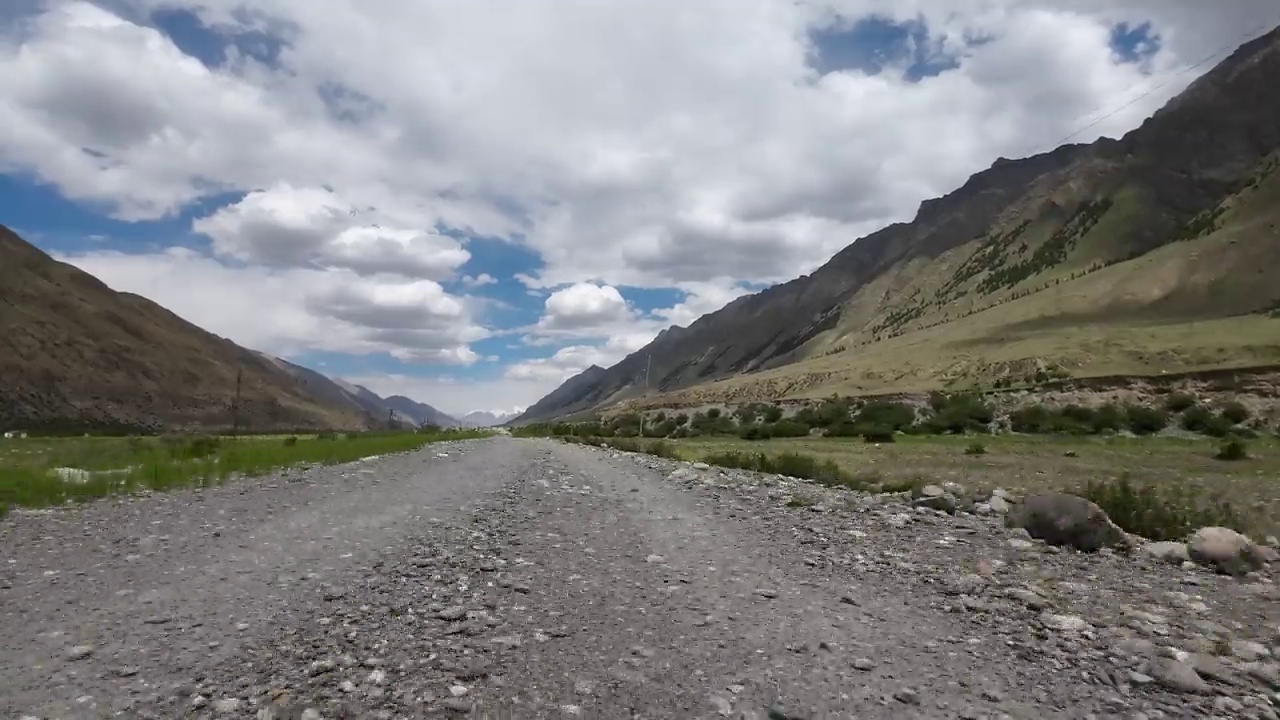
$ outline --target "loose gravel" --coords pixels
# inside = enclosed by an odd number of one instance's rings
[[[559,718],[1276,718],[1280,687],[1280,598],[1270,567],[1239,580],[1137,554],[1064,552],[1006,529],[998,517],[949,513],[911,505],[909,499],[832,490],[801,481],[538,440],[496,438],[216,488],[17,515],[0,524],[0,714],[31,718],[170,717],[282,719],[464,717]]]

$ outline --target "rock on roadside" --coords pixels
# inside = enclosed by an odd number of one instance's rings
[[[1260,568],[1264,561],[1263,554],[1259,552],[1259,548],[1247,537],[1233,530],[1223,527],[1212,526],[1199,529],[1193,534],[1188,543],[1188,550],[1190,559],[1200,564],[1213,568],[1219,572],[1234,575],[1241,575]]]
[[[1087,499],[1064,493],[1047,493],[1031,496],[1007,515],[1006,524],[1011,527],[1024,529],[1034,538],[1043,540],[1051,545],[1072,547],[1085,552],[1092,552],[1107,547],[1126,547],[1130,544],[1129,536],[1113,522],[1102,508]]]

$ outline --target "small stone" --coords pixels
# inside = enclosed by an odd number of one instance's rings
[[[908,688],[901,688],[893,693],[894,699],[901,703],[909,705],[920,705],[921,701],[919,695],[914,689]]]
[[[1005,498],[998,495],[993,495],[986,503],[992,512],[1002,515],[1008,513],[1011,507],[1009,503]]]
[[[1179,565],[1190,560],[1188,547],[1185,543],[1168,541],[1146,543],[1142,548],[1142,552],[1148,556],[1159,561]]]
[[[1236,699],[1226,696],[1220,696],[1214,699],[1213,707],[1217,710],[1223,712],[1238,713],[1243,711],[1245,706]]]
[[[208,699],[201,695],[196,695],[191,698],[190,703],[191,707],[196,709],[205,707],[208,703]]]
[[[455,697],[462,697],[468,693],[468,687],[461,685],[452,685],[449,689],[452,696]]]
[[[342,692],[350,694],[356,692],[357,688],[353,682],[349,680],[344,680],[339,684],[339,688]]]
[[[443,699],[440,703],[440,707],[445,710],[457,713],[470,713],[474,708],[471,701],[461,697],[450,697]]]
[[[1175,691],[1192,694],[1209,694],[1211,690],[1210,686],[1200,677],[1192,666],[1173,658],[1161,658],[1152,668],[1154,679],[1167,688]]]
[[[661,555],[655,554],[651,554],[646,557],[646,563],[660,563],[665,561],[665,557]]]
[[[727,717],[732,715],[733,710],[730,701],[717,695],[711,695],[708,699],[709,703],[719,715]]]
[[[235,628],[239,631],[243,631],[249,629],[249,624],[245,622],[241,622],[236,624]]]
[[[331,660],[325,659],[313,661],[308,668],[308,675],[315,676],[335,670],[335,663]]]
[[[322,716],[318,710],[314,708],[307,708],[302,713],[299,720],[323,720]]]
[[[1230,650],[1232,655],[1246,662],[1250,662],[1259,660],[1270,657],[1271,653],[1267,647],[1258,642],[1245,640],[1234,640],[1229,643]]]
[[[1077,632],[1085,630],[1089,628],[1089,624],[1082,618],[1072,615],[1063,615],[1057,614],[1045,613],[1041,615],[1041,622],[1047,627],[1051,629],[1067,632]]]
[[[772,599],[777,598],[778,594],[776,590],[765,588],[755,589],[755,594],[765,598]]]
[[[1053,605],[1050,601],[1032,590],[1024,588],[1010,588],[1006,593],[1008,597],[1015,599],[1021,602],[1030,609],[1035,610],[1045,610]]]
[[[380,669],[375,669],[368,675],[367,680],[370,684],[377,686],[385,685],[386,681],[386,673]]]
[[[875,662],[868,658],[856,658],[853,663],[853,667],[857,670],[865,672],[870,671],[875,668]]]
[[[123,666],[114,669],[114,674],[120,677],[133,677],[139,673],[139,668],[135,666]]]
[[[691,465],[693,469],[702,471],[709,470],[711,466],[709,464],[702,462],[696,462]]]
[[[1151,684],[1155,679],[1145,674],[1134,671],[1130,671],[1128,674],[1128,681],[1135,686],[1143,686]]]
[[[444,609],[437,613],[437,618],[448,621],[457,621],[466,618],[467,614],[467,609],[462,606],[452,606]]]
[[[93,654],[95,648],[90,645],[80,645],[69,648],[66,654],[66,659],[73,661],[83,660]]]
[[[214,711],[221,713],[233,713],[239,710],[241,702],[238,698],[224,698],[216,701],[213,705]]]

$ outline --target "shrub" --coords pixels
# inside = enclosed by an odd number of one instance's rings
[[[828,427],[840,423],[848,422],[850,418],[850,410],[848,402],[837,397],[833,397],[823,402],[815,412],[817,422],[814,424],[820,427]]]
[[[771,433],[772,437],[778,438],[795,437],[804,437],[808,435],[810,431],[810,427],[806,424],[793,420],[782,420],[772,425]]]
[[[798,422],[810,427],[818,426],[820,421],[816,410],[811,407],[803,407],[794,414],[793,419]]]
[[[1185,409],[1181,418],[1181,426],[1186,430],[1193,432],[1204,432],[1208,425],[1214,418],[1213,414],[1208,408],[1196,405]]]
[[[1156,433],[1168,426],[1168,414],[1160,409],[1136,405],[1128,406],[1126,413],[1130,430],[1138,435],[1148,435]]]
[[[798,453],[784,453],[772,456],[761,453],[746,453],[738,451],[727,451],[706,455],[702,461],[712,465],[811,479],[824,484],[837,486],[860,487],[858,479],[841,469],[833,460],[819,460],[815,457]]]
[[[1215,456],[1216,459],[1226,461],[1235,461],[1244,460],[1248,458],[1247,448],[1242,441],[1233,439],[1226,442],[1221,445],[1218,452]]]
[[[1108,432],[1117,432],[1126,425],[1128,419],[1124,409],[1112,403],[1108,403],[1098,407],[1094,411],[1090,426],[1093,433],[1100,434]]]
[[[827,428],[825,434],[828,437],[855,437],[860,435],[859,426],[847,420],[832,425]]]
[[[1233,425],[1243,423],[1250,417],[1250,413],[1246,407],[1240,403],[1235,401],[1231,401],[1224,406],[1221,412],[1221,416]]]
[[[879,425],[859,425],[857,434],[861,435],[865,442],[878,442],[889,443],[895,441],[895,435],[893,429],[887,426]]]
[[[891,433],[898,430],[904,430],[911,427],[915,422],[915,412],[913,408],[906,404],[883,401],[874,401],[866,404],[859,410],[854,419],[855,423],[864,427],[885,428]]]
[[[283,446],[289,447],[296,446],[298,442],[298,438],[294,436],[290,436],[283,440]]]
[[[1184,392],[1178,392],[1170,395],[1165,399],[1164,404],[1165,409],[1172,413],[1180,413],[1196,406],[1196,400],[1194,396]]]
[[[782,419],[783,415],[782,409],[778,405],[773,405],[766,408],[763,412],[763,420],[767,423],[775,423]]]
[[[684,413],[680,413],[675,417],[675,421],[678,426],[684,426],[689,420],[689,416]]]
[[[1234,432],[1233,427],[1233,423],[1228,419],[1221,416],[1212,416],[1202,430],[1203,434],[1213,437],[1222,438]]]
[[[1009,415],[1010,427],[1014,432],[1025,433],[1047,433],[1053,429],[1053,414],[1041,404],[1035,404],[1016,409]]]
[[[980,442],[973,442],[966,447],[965,452],[966,455],[981,455],[986,454],[987,450],[984,444]]]
[[[1154,486],[1136,487],[1125,474],[1114,480],[1090,481],[1083,490],[1082,495],[1100,506],[1117,525],[1129,532],[1155,541],[1183,539],[1200,527],[1217,525],[1240,530],[1242,523],[1228,502],[1218,500],[1207,503],[1197,502],[1196,494],[1183,485],[1164,483],[1158,489]]]
[[[765,440],[771,438],[770,431],[773,429],[767,425],[744,425],[739,431],[739,438],[752,441],[757,440]]]
[[[959,434],[967,432],[986,432],[994,417],[994,411],[979,396],[969,393],[946,395],[939,393],[932,393],[930,403],[934,410],[934,415],[928,422],[929,427],[935,431]]]
[[[723,414],[717,409],[713,408],[705,414],[695,414],[690,423],[691,428],[701,434],[708,435],[720,434],[725,435],[737,434],[737,427],[732,418]]]

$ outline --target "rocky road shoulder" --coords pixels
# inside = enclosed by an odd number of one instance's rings
[[[985,515],[930,508],[937,501],[846,492],[799,481],[544,441],[502,439],[483,443],[483,459],[466,466],[473,487],[453,511],[421,512],[422,498],[396,494],[406,505],[394,542],[357,542],[364,549],[334,582],[284,592],[290,605],[214,662],[183,665],[128,697],[132,716],[271,719],[468,717],[561,718],[1094,718],[1275,718],[1280,699],[1280,610],[1271,568],[1263,565],[1240,579],[1140,552],[1079,553],[1049,545],[1004,526],[1000,502],[986,502]],[[99,680],[129,687],[103,666]]]

